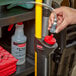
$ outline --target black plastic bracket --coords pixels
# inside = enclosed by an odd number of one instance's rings
[[[49,45],[45,43],[43,39],[45,38],[39,39],[35,38],[35,49],[37,53],[37,76],[51,76],[51,69],[52,71],[51,66],[52,66],[51,63],[51,56],[54,52],[57,47],[58,47],[57,43],[56,43],[53,45]]]

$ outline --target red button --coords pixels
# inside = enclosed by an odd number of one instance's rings
[[[49,35],[51,36],[45,36],[44,41],[49,44],[52,45],[54,45],[56,42],[56,40],[53,36],[53,34]]]

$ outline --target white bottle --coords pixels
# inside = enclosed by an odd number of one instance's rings
[[[18,23],[17,22],[16,27],[15,33],[12,37],[12,42],[11,49],[12,47],[11,51],[12,49],[12,54],[15,58],[16,56],[16,59],[18,59],[17,65],[20,65],[25,63],[26,59],[26,42],[27,38],[24,34],[23,28],[24,26],[22,22]]]

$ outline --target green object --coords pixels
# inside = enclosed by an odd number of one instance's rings
[[[34,4],[21,4],[23,5],[19,5],[19,6],[29,9],[33,8]],[[33,0],[24,0],[29,2],[30,1],[35,1]]]
[[[33,0],[0,0],[0,6],[5,5],[11,4],[6,8],[9,9],[13,7],[18,6],[19,6],[29,9],[33,8],[34,4],[23,4],[24,2],[31,1],[35,1]],[[15,5],[19,2],[21,2],[21,4]]]
[[[14,3],[22,0],[0,0],[0,6],[9,4]]]

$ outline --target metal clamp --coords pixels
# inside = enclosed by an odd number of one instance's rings
[[[56,28],[57,24],[57,17],[55,13],[55,16],[54,21],[50,30],[51,33],[55,33]]]

